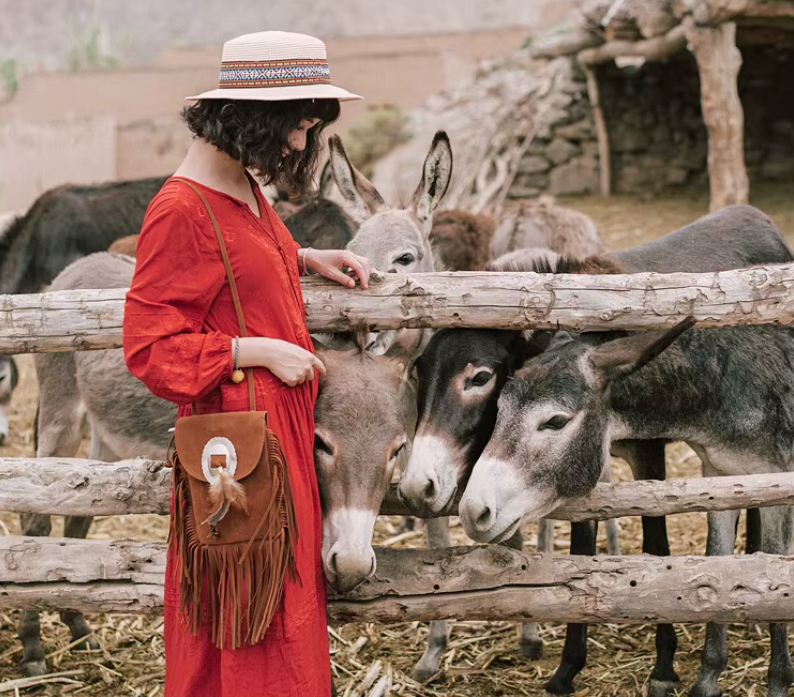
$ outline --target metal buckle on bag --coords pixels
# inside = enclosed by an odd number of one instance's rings
[[[233,478],[237,469],[238,459],[236,450],[231,441],[223,437],[214,437],[209,440],[204,447],[201,460],[202,472],[206,480],[210,486],[219,485],[221,481],[221,470]],[[214,537],[218,536],[217,524],[228,512],[230,505],[229,500],[225,500],[220,508],[211,516],[210,525],[210,534]],[[225,456],[225,467],[212,467],[212,456]]]

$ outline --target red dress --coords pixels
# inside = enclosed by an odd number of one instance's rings
[[[155,395],[179,405],[179,417],[191,414],[191,402],[196,401],[200,414],[248,410],[248,385],[232,383],[231,338],[240,333],[215,232],[201,201],[185,183],[169,180],[150,205],[138,244],[136,273],[125,304],[123,343],[128,367]],[[265,368],[254,369],[257,410],[268,410],[270,427],[279,435],[288,464],[300,534],[295,552],[301,582],[286,582],[281,604],[261,645],[219,651],[208,638],[194,638],[181,619],[174,555],[169,549],[165,586],[166,697],[328,697],[331,693],[330,657],[327,633],[326,590],[321,561],[321,511],[313,460],[314,414],[317,380],[290,388]],[[207,198],[222,230],[237,284],[249,335],[281,339],[313,351],[306,324],[300,285],[296,243],[255,186],[262,219],[257,218],[245,202],[198,184]]]

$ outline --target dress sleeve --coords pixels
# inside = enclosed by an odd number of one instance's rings
[[[126,299],[123,329],[123,346],[128,369],[155,395],[178,405],[188,404],[210,393],[232,374],[231,337],[223,333],[204,331],[204,321],[226,278],[216,239],[210,240],[206,232],[194,223],[189,212],[173,206],[154,204],[148,213],[139,239],[135,275]]]

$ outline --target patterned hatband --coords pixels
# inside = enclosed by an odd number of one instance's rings
[[[267,61],[245,61],[223,62],[220,73],[220,88],[255,88],[321,84],[330,84],[330,71],[327,60],[271,60]]]

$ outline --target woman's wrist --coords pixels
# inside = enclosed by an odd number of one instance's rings
[[[272,345],[273,339],[261,337],[245,337],[236,339],[237,347],[237,363],[240,369],[251,367],[268,367],[271,357],[271,353],[270,349]]]
[[[307,267],[309,252],[314,250],[312,247],[306,247],[298,250],[298,255],[299,265],[300,271],[302,275],[308,275],[308,265]]]

